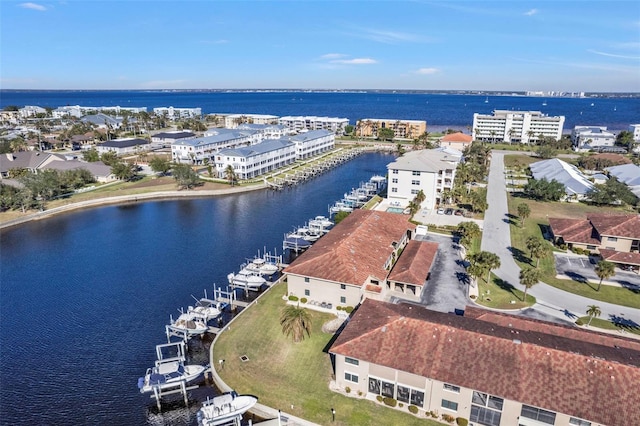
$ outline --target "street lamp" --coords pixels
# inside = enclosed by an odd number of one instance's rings
[[[332,421],[335,421],[335,413],[336,413],[334,408],[331,408],[332,417]]]

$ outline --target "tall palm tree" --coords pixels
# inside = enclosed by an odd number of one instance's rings
[[[304,339],[305,332],[309,338],[312,324],[311,317],[306,309],[291,305],[287,305],[282,311],[280,317],[280,322],[283,334],[287,336],[292,336],[294,342],[299,342]]]
[[[597,263],[595,270],[596,274],[600,279],[598,286],[597,291],[599,291],[603,280],[609,278],[615,274],[615,264],[604,260],[602,260]]]
[[[233,186],[237,178],[235,171],[232,165],[228,165],[225,169],[224,171],[225,177],[229,182],[229,183]]]
[[[521,227],[524,227],[525,219],[530,216],[531,210],[528,204],[524,203],[522,203],[517,206],[517,213],[519,217],[521,220]]]
[[[528,267],[521,270],[519,276],[520,280],[520,284],[524,286],[525,288],[523,297],[523,301],[526,301],[527,290],[534,286],[534,285],[538,283],[540,275],[540,270]]]
[[[601,309],[596,305],[589,305],[587,310],[586,312],[589,317],[590,317],[589,321],[587,325],[589,326],[590,325],[593,318],[594,317],[599,317],[601,314]]]
[[[490,280],[490,274],[493,269],[497,269],[501,266],[501,262],[499,256],[493,253],[484,251],[480,253],[483,254],[483,261],[488,269],[487,276],[487,284]]]
[[[540,267],[539,266],[539,262],[541,258],[544,258],[551,254],[551,248],[549,244],[548,244],[543,240],[538,240],[540,241],[539,245],[535,246],[533,250],[532,251],[532,255],[536,260],[536,268]]]
[[[534,236],[531,236],[527,238],[526,242],[526,246],[529,251],[530,249],[530,257],[533,258],[533,253],[538,247],[542,245],[543,241],[539,238]]]

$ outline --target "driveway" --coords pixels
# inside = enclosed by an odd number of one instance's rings
[[[511,246],[504,167],[504,152],[493,151],[490,168],[487,201],[489,207],[485,213],[484,228],[481,249],[497,254],[501,260],[501,267],[494,272],[497,276],[518,288],[524,290],[519,281],[519,273],[520,269],[513,259],[511,252]],[[617,318],[622,317],[640,323],[640,310],[594,300],[569,293],[540,282],[529,290],[529,294],[535,296],[538,302],[533,308],[541,314],[548,315],[560,321],[564,321],[585,315],[589,305],[595,304],[600,307],[603,319]],[[630,297],[638,297],[633,293],[629,292]]]
[[[562,278],[571,279],[580,282],[584,282],[589,281],[595,283],[601,281],[595,272],[595,264],[590,261],[588,257],[584,256],[578,256],[554,254],[557,274]],[[616,285],[627,288],[640,289],[640,275],[632,272],[627,272],[616,268],[614,276],[603,281],[603,285]]]

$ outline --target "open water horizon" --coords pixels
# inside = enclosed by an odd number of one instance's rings
[[[204,288],[212,296],[213,284],[225,285],[227,273],[237,272],[240,264],[264,249],[281,253],[283,235],[316,215],[328,215],[328,205],[375,174],[386,174],[386,165],[395,158],[391,154],[369,153],[360,156],[312,180],[283,191],[260,191],[201,199],[171,200],[108,206],[72,212],[0,231],[0,425],[67,425],[90,424],[149,425],[195,425],[195,409],[169,412],[161,416],[152,414],[150,397],[139,393],[136,382],[155,361],[155,345],[167,342],[163,326],[182,308],[194,303],[192,296],[202,297]]]
[[[10,105],[35,105],[55,108],[68,105],[96,106],[147,107],[150,112],[155,107],[201,107],[203,114],[217,113],[266,114],[281,116],[309,115],[348,118],[352,125],[359,119],[375,118],[426,120],[429,132],[449,127],[470,133],[474,113],[489,114],[495,109],[520,111],[540,111],[550,116],[565,115],[564,133],[569,133],[575,125],[607,126],[609,130],[627,130],[630,124],[640,124],[640,97],[618,98],[599,98],[531,97],[523,96],[414,93],[338,92],[235,92],[119,90],[95,91],[69,90],[42,90],[32,91],[0,90],[0,109]]]

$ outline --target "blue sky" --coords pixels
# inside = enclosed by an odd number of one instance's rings
[[[495,90],[640,91],[640,1],[624,1],[386,1],[36,1],[31,2],[0,0],[0,87],[6,89],[185,89],[192,88],[215,89],[246,88]]]

